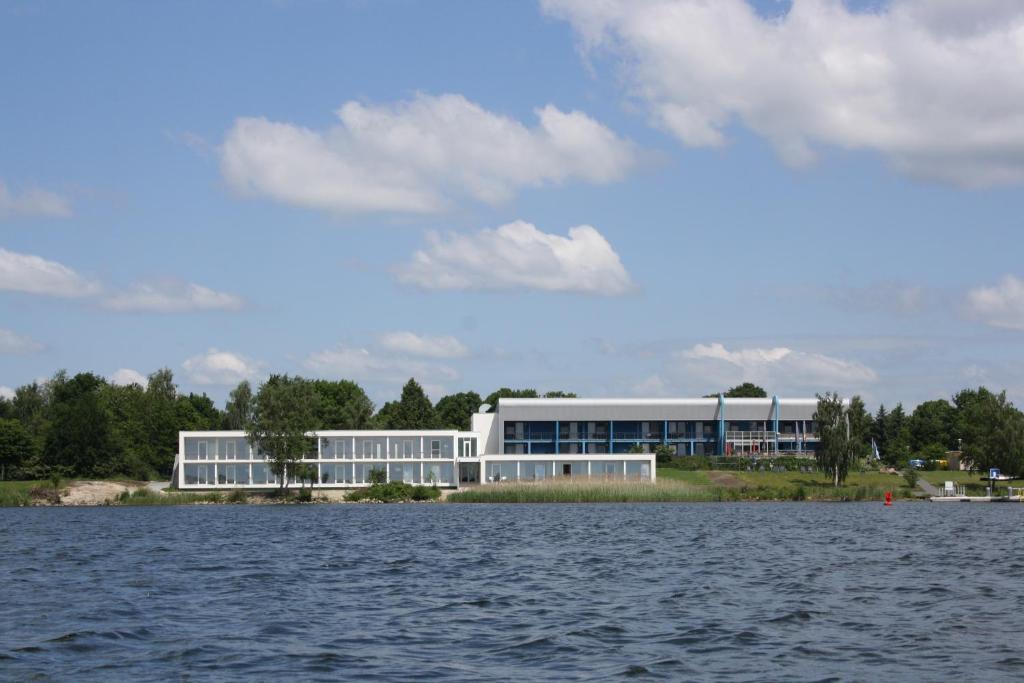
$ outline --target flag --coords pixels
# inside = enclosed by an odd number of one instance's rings
[[[871,444],[872,454],[875,460],[880,460],[880,455],[879,450],[876,443],[872,437]]]

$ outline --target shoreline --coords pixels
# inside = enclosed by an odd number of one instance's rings
[[[737,473],[714,471],[684,471],[662,476],[654,483],[611,480],[551,479],[540,482],[515,482],[474,486],[458,489],[407,488],[404,494],[387,500],[378,500],[366,494],[368,488],[317,490],[290,488],[283,498],[279,492],[234,490],[220,491],[184,491],[161,489],[148,482],[116,481],[72,481],[60,487],[58,497],[51,486],[32,486],[32,482],[7,487],[24,491],[21,497],[6,496],[2,501],[4,507],[125,507],[179,505],[204,505],[375,504],[417,502],[464,504],[680,503],[883,502],[886,491],[891,491],[895,502],[928,501],[927,492],[920,487],[910,488],[903,477],[887,475],[882,480],[874,472],[858,477],[837,489],[817,478],[792,474],[786,477],[773,473]],[[431,499],[413,499],[413,490],[427,490]],[[354,492],[360,492],[362,500],[349,500]]]

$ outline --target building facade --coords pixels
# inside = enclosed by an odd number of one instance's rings
[[[383,470],[388,481],[455,487],[466,484],[540,480],[555,477],[656,479],[654,449],[663,444],[679,456],[710,455],[776,456],[785,454],[812,455],[820,443],[814,416],[817,399],[743,398],[645,399],[501,399],[492,413],[486,405],[473,417],[470,432],[446,430],[402,431],[316,431],[315,447],[301,463],[312,468],[316,489],[369,486],[371,470]],[[181,489],[274,488],[280,484],[259,448],[249,443],[242,431],[180,432],[175,471]],[[291,484],[301,484],[299,477],[288,474]]]

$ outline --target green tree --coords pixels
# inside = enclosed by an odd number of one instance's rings
[[[974,468],[984,471],[990,468],[998,468],[1004,473],[1014,476],[1024,473],[1024,416],[1006,398],[1005,391],[995,394],[981,386],[978,390],[963,390],[954,399],[958,413],[957,419],[963,437],[963,458]]]
[[[144,411],[142,420],[147,445],[146,456],[150,468],[162,475],[168,475],[173,467],[174,457],[178,447],[178,431],[192,429],[198,420],[194,417],[192,405],[179,405],[177,389],[171,369],[163,368],[149,375],[144,397]]]
[[[387,418],[388,422],[388,428],[399,430],[413,430],[432,429],[436,427],[437,421],[432,404],[421,387],[412,377],[403,387],[400,400],[393,406]]]
[[[856,460],[857,445],[851,433],[848,411],[836,393],[827,393],[823,396],[818,394],[818,402],[814,420],[819,424],[820,446],[816,454],[817,464],[821,469],[830,474],[836,487],[845,481],[850,468]]]
[[[765,389],[750,382],[745,382],[727,390],[723,396],[727,398],[766,398],[768,395]]]
[[[867,411],[864,403],[860,396],[852,396],[847,411],[851,436],[856,446],[856,456],[863,457],[870,453],[870,444],[873,427],[873,418]]]
[[[111,470],[134,479],[145,480],[151,479],[156,473],[156,469],[152,466],[152,454],[145,432],[145,392],[139,384],[120,386],[105,384],[99,388],[100,400],[110,418],[111,439],[116,445],[115,451],[120,454],[120,461],[111,464]]]
[[[506,387],[502,387],[488,395],[483,402],[491,406],[488,412],[495,412],[500,398],[539,398],[538,392],[534,389],[513,389]]]
[[[437,419],[437,423],[440,428],[466,431],[470,430],[471,417],[479,408],[482,403],[481,397],[475,391],[468,391],[445,396],[438,401],[434,408]]]
[[[224,413],[224,423],[226,428],[230,430],[244,430],[252,419],[253,405],[254,398],[251,385],[248,380],[243,380],[230,392]]]
[[[909,421],[900,402],[896,406],[889,414],[885,423],[885,438],[887,446],[887,452],[882,454],[884,459],[892,467],[903,467],[910,458],[910,436]]]
[[[360,385],[348,380],[333,381],[327,380],[316,380],[311,383],[319,396],[318,420],[321,429],[366,429],[372,425],[374,412],[374,405]]]
[[[954,426],[954,408],[949,402],[943,399],[922,402],[914,410],[909,420],[910,442],[911,449],[916,452],[931,444],[942,444],[944,448],[949,449],[955,447],[955,440],[950,433]]]
[[[666,444],[657,444],[654,450],[656,457],[656,463],[669,463],[675,455],[675,450],[670,446]]]
[[[12,419],[0,419],[0,480],[6,480],[11,473],[19,468],[24,462],[32,457],[35,446],[28,432],[19,421]]]
[[[871,437],[873,438],[881,456],[883,457],[883,462],[888,449],[888,444],[886,440],[886,424],[888,420],[888,414],[883,404],[881,404],[873,420]]]
[[[248,440],[266,454],[271,471],[278,476],[282,490],[287,487],[287,469],[299,463],[303,456],[316,450],[315,438],[311,434],[317,427],[319,397],[310,382],[301,378],[275,374],[270,376],[260,387],[253,402],[253,418],[246,430]]]
[[[577,394],[573,392],[568,392],[560,390],[546,391],[543,396],[545,398],[577,398]]]
[[[44,448],[44,462],[51,470],[67,475],[105,477],[117,473],[122,455],[112,434],[110,414],[101,400],[100,389],[106,384],[103,379],[91,373],[79,373],[69,380],[57,382],[53,387],[52,424]]]

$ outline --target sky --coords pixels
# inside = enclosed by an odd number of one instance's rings
[[[243,378],[256,383],[276,372],[358,381],[378,404],[396,397],[407,378],[416,377],[434,399],[464,389],[485,394],[500,386],[569,390],[588,397],[704,395],[750,380],[780,395],[861,394],[869,405],[915,404],[982,383],[1024,403],[1024,236],[1024,5],[1015,0],[866,2],[742,0],[349,1],[292,0],[204,3],[10,1],[0,9],[0,396],[62,368],[128,383],[169,366],[183,391],[205,392],[220,403]]]

